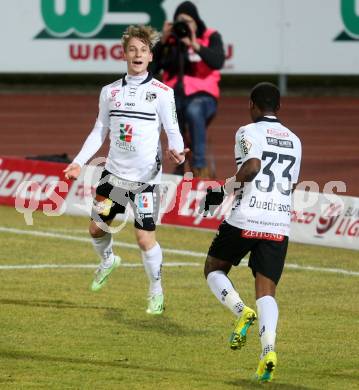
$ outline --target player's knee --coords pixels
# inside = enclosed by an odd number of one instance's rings
[[[231,268],[232,264],[229,262],[218,259],[209,255],[208,255],[205,262],[204,269],[204,275],[206,279],[211,272],[217,271],[221,271],[225,273],[226,274],[228,274]]]
[[[258,272],[256,272],[255,280],[256,279],[255,285],[256,295],[256,299],[262,298],[264,296],[270,296],[275,297],[276,289],[276,285],[275,281],[274,281],[269,278]]]
[[[213,266],[213,265],[209,257],[207,256],[204,266],[203,272],[204,270],[204,276],[206,280],[209,274],[210,273],[216,270]]]
[[[205,265],[203,270],[205,279],[207,279],[207,277],[209,273],[206,268],[206,265]]]
[[[149,232],[142,231],[141,233],[136,235],[138,245],[141,251],[147,251],[149,250],[156,245],[156,241],[154,236],[151,234],[145,234]]]
[[[148,240],[146,240],[146,239],[142,237],[137,239],[137,243],[141,251],[147,251],[149,249],[148,246]]]
[[[94,238],[98,238],[102,237],[105,233],[102,229],[99,228],[96,224],[92,223],[91,223],[89,227],[89,234]]]

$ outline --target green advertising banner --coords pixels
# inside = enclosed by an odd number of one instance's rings
[[[303,0],[299,2],[280,0],[226,0],[219,12],[219,2],[212,0],[193,0],[207,26],[220,32],[225,45],[226,61],[222,73],[247,74],[359,74],[359,0]],[[120,73],[124,71],[123,52],[120,38],[127,27],[132,24],[150,24],[161,32],[164,21],[173,19],[174,10],[182,2],[178,0],[13,0],[0,2],[0,20],[1,30],[0,43],[2,50],[0,58],[0,73]]]

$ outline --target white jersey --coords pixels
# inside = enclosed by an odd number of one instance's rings
[[[169,149],[174,149],[178,152],[182,152],[184,148],[183,140],[179,131],[173,90],[150,75],[150,73],[143,76],[127,76],[103,88],[100,95],[99,104],[99,111],[95,126],[74,161],[82,166],[99,150],[109,131],[110,148],[105,167],[110,172],[120,178],[131,181],[155,184],[160,183],[162,168],[162,157],[160,139],[162,124],[167,135]]]
[[[284,126],[274,117],[264,117],[255,123],[239,128],[235,138],[235,156],[238,169],[249,159],[254,158],[261,160],[261,169],[252,182],[245,183],[243,188],[236,193],[231,214],[227,219],[228,223],[239,228],[259,232],[280,234],[288,236],[290,228],[291,206],[291,192],[292,184],[297,183],[299,174],[301,158],[301,143],[299,139],[294,133]]]

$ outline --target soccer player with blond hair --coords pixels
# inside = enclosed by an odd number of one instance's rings
[[[87,138],[81,150],[70,165],[64,170],[66,178],[75,179],[79,177],[81,169],[95,154],[103,144],[106,137],[110,137],[110,147],[101,179],[96,191],[89,230],[96,251],[101,261],[91,286],[93,292],[101,289],[114,269],[120,265],[121,259],[113,254],[113,237],[105,225],[110,225],[117,214],[124,214],[127,204],[131,204],[135,217],[135,236],[142,255],[144,267],[149,280],[149,302],[146,313],[153,314],[162,314],[164,307],[164,299],[161,280],[162,251],[155,234],[156,222],[160,205],[159,185],[161,181],[162,167],[162,157],[160,135],[163,126],[167,136],[168,144],[167,154],[172,161],[179,165],[184,162],[186,151],[178,125],[173,90],[154,78],[147,70],[149,64],[152,60],[152,50],[158,39],[158,34],[151,26],[130,26],[124,33],[122,39],[125,59],[127,63],[127,73],[120,79],[102,88],[99,100],[99,111],[95,126]]]

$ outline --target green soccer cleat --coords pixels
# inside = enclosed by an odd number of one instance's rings
[[[245,306],[240,317],[237,319],[234,330],[231,335],[229,341],[231,349],[235,350],[240,349],[245,345],[246,341],[246,337],[250,327],[254,322],[257,318],[256,313],[249,307]]]
[[[261,382],[271,382],[273,378],[275,367],[276,369],[277,363],[277,356],[275,352],[274,351],[270,351],[260,360],[255,376],[258,381]]]
[[[149,301],[148,307],[146,311],[147,314],[155,315],[159,315],[163,313],[164,309],[164,298],[163,294],[158,294],[160,295],[156,295],[150,298]]]
[[[114,256],[114,261],[112,266],[108,268],[104,268],[100,265],[96,271],[95,273],[95,277],[93,281],[91,286],[91,290],[95,292],[101,289],[106,283],[108,278],[115,268],[116,269],[121,263],[121,258],[118,256]]]

